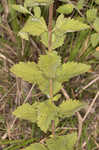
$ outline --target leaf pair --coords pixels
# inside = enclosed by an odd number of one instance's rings
[[[57,107],[49,100],[45,100],[47,101],[41,102],[42,103],[37,102],[32,105],[28,104],[29,103],[23,104],[24,105],[18,107],[13,113],[15,116],[20,118],[23,119],[33,122],[37,123],[37,124],[41,129],[42,130],[45,132],[48,132],[46,131],[51,130],[51,124],[53,119],[55,122],[55,127],[56,127],[58,123],[60,118],[71,117],[69,116],[75,115],[73,114],[86,106],[86,103],[81,102],[77,100],[71,100],[70,98],[70,100],[62,102],[59,107]]]
[[[75,131],[74,133],[62,136],[57,136],[46,140],[46,144],[44,144],[36,143],[32,144],[23,150],[73,150],[75,144],[77,140],[77,134]]]
[[[52,82],[53,94],[55,94],[61,89],[61,85],[64,81],[68,81],[69,79],[73,77],[81,74],[87,72],[90,68],[90,66],[85,64],[78,63],[72,62],[68,62],[64,64],[61,64],[61,60],[60,56],[58,56],[56,52],[49,52],[45,55],[42,55],[40,56],[38,64],[37,64],[33,62],[29,62],[27,63],[21,62],[18,64],[14,65],[11,69],[12,72],[17,76],[22,78],[22,79],[27,81],[31,83],[35,83],[34,82],[38,84],[41,91],[45,94],[49,95],[50,91],[50,79],[52,79],[53,83]]]

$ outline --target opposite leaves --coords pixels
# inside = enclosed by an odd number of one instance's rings
[[[37,64],[33,62],[29,62],[27,63],[21,62],[18,64],[14,65],[11,69],[11,70],[17,77],[21,77],[22,79],[27,81],[31,83],[35,83],[34,82],[38,84],[41,91],[45,94],[49,95],[50,87],[50,80],[51,78],[53,82],[52,85],[53,91],[53,95],[57,93],[61,88],[61,84],[66,81],[67,81],[71,78],[75,76],[79,75],[86,72],[90,69],[90,66],[85,64],[78,63],[72,62],[68,62],[64,64],[61,64],[61,60],[59,56],[58,56],[56,52],[48,52],[47,55],[42,55],[40,56],[38,64]]]

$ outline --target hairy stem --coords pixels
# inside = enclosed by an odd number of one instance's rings
[[[52,48],[52,28],[53,14],[53,3],[52,3],[49,8],[49,18],[48,31],[48,50],[51,51],[52,50],[51,46]]]
[[[48,31],[48,51],[50,51],[51,53],[52,49],[52,28],[53,14],[53,3],[52,3],[49,8],[49,18]],[[49,82],[50,82],[50,94],[49,92],[51,100],[53,99],[53,82],[51,78]],[[52,120],[52,135],[55,136],[55,122],[56,121]]]

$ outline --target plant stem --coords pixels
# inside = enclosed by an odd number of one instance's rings
[[[48,51],[51,52],[52,50],[52,28],[53,14],[53,3],[52,3],[49,8],[49,18],[48,31]],[[49,92],[50,96],[52,102],[53,96],[53,82],[51,78],[49,82],[50,82],[50,94]],[[55,122],[56,121],[52,120],[52,135],[55,136]]]
[[[49,8],[49,18],[48,31],[48,50],[51,51],[52,51],[52,47],[51,49],[52,45],[52,27],[53,13],[53,3],[52,3]]]

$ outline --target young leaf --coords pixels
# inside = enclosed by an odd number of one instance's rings
[[[99,32],[99,18],[95,18],[97,19],[95,20],[93,25],[95,30],[98,32]]]
[[[50,80],[44,76],[42,74],[41,78],[39,78],[37,82],[41,91],[45,94],[49,96],[50,90]],[[58,93],[61,88],[62,87],[60,82],[59,82],[55,80],[53,80],[52,85],[53,91],[53,95],[57,93],[57,91]]]
[[[63,4],[65,5],[61,5],[57,10],[57,12],[67,14],[73,13],[72,12],[74,8],[74,5],[72,4]]]
[[[47,140],[46,143],[49,150],[73,150],[74,148],[74,146],[77,140],[77,134],[75,131],[74,133],[62,136],[57,136]]]
[[[59,110],[60,117],[64,118],[62,117],[69,117],[73,115],[74,115],[74,113],[85,107],[87,104],[83,102],[77,101],[79,100],[75,100],[69,99],[71,100],[63,101],[61,105],[60,103]]]
[[[91,42],[93,47],[95,47],[99,42],[99,33],[95,33],[91,35]]]
[[[39,103],[38,108],[38,114],[37,123],[38,125],[41,129],[42,130],[45,132],[47,132],[47,131],[50,127],[53,119],[54,120],[55,120],[57,125],[58,121],[57,112],[57,107],[52,103],[48,100],[46,101],[45,101],[41,103]]]
[[[55,49],[63,45],[64,43],[65,35],[60,36],[59,34],[59,36],[54,33],[56,32],[53,32],[52,35],[52,49]],[[43,32],[45,33],[41,34],[41,41],[48,49],[48,32]]]
[[[31,35],[36,36],[34,35],[38,36],[42,34],[43,32],[47,31],[47,27],[45,21],[43,17],[38,18],[30,16],[29,18],[22,29],[23,32],[26,32],[30,34]]]
[[[24,14],[30,14],[30,13],[26,8],[21,5],[17,5],[13,4],[14,5],[11,5],[13,9]]]
[[[24,5],[26,7],[31,7],[41,5],[48,5],[54,1],[52,0],[25,0]]]
[[[86,13],[86,14],[88,21],[90,21],[91,22],[95,20],[97,13],[97,9],[95,8],[91,9],[88,9]]]
[[[27,120],[32,122],[36,122],[37,118],[37,113],[35,108],[36,108],[37,103],[33,104],[35,105],[31,105],[27,103],[25,104],[24,104],[18,107],[13,113],[16,117]]]
[[[36,6],[35,8],[34,6],[34,13],[35,17],[40,18],[41,14],[41,11],[40,7]]]
[[[54,29],[52,30],[54,30],[56,34],[61,35],[67,32],[72,32],[84,30],[89,28],[89,26],[88,25],[81,22],[80,21],[68,18],[64,18],[63,14],[62,16],[59,16],[56,22],[56,25]],[[58,21],[59,19],[59,23],[58,25]]]
[[[48,150],[43,144],[37,143],[33,143],[35,144],[32,144],[23,150]]]
[[[22,39],[29,40],[29,36],[28,33],[20,31],[18,34]]]
[[[44,74],[47,78],[52,78],[50,79],[55,78],[56,71],[58,67],[59,67],[61,63],[61,60],[60,55],[59,57],[55,51],[53,52],[48,52],[48,54],[46,55],[40,55],[40,56],[39,60],[38,65],[40,69]]]
[[[38,65],[33,62],[23,63],[25,62],[20,62],[20,63],[15,65],[11,68],[11,72],[13,72],[17,77],[21,77],[22,79],[31,83],[33,83],[37,81],[38,79],[39,77],[40,79],[41,73],[38,69],[37,66]]]
[[[67,81],[71,78],[86,72],[90,69],[90,66],[85,64],[73,62],[68,62],[64,64],[63,63],[62,67],[61,67],[57,69],[57,74],[56,72],[57,76],[58,77],[56,77],[59,82],[62,82]]]

